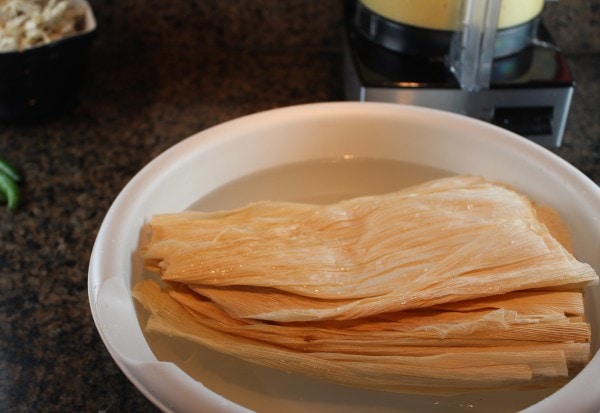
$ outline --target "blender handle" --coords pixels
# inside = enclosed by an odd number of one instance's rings
[[[449,65],[463,90],[470,91],[476,91],[488,89],[490,84],[495,46],[495,41],[502,0],[462,0],[459,15],[460,22],[457,29],[452,38],[449,54]]]

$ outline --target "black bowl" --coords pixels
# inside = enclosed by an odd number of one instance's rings
[[[76,34],[47,44],[20,51],[0,52],[0,122],[37,120],[67,110],[80,101],[86,81],[90,47],[96,28],[96,21],[88,1],[80,1],[86,8],[85,28]]]

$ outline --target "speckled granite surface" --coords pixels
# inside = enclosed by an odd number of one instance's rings
[[[18,166],[24,177],[22,208],[14,214],[0,207],[0,412],[150,412],[156,409],[132,386],[111,359],[100,340],[91,319],[87,296],[87,267],[94,238],[107,209],[124,184],[146,163],[171,145],[204,128],[248,113],[292,104],[343,99],[341,80],[341,6],[338,2],[313,0],[171,1],[147,7],[148,2],[133,0],[92,0],[100,26],[92,54],[91,83],[87,97],[73,112],[36,124],[0,124],[0,154]],[[553,5],[548,14],[556,26],[578,83],[562,149],[553,150],[600,184],[600,127],[598,122],[600,63],[598,44],[598,2],[580,0]],[[577,20],[573,33],[565,28]],[[581,21],[592,12],[596,18]]]

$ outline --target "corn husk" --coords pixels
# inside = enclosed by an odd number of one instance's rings
[[[489,183],[478,177],[458,177],[439,180],[387,195],[358,198],[324,206],[261,202],[234,211],[211,213],[190,212],[156,217],[151,221],[152,238],[143,251],[146,267],[160,270],[162,279],[205,287],[233,287],[218,293],[232,295],[244,290],[245,301],[226,298],[219,302],[234,316],[275,321],[305,321],[319,319],[349,319],[505,293],[516,290],[562,286],[572,288],[595,282],[598,276],[589,265],[579,262],[557,241],[537,218],[535,210],[527,199],[506,187]]]
[[[134,295],[150,312],[147,330],[182,337],[258,364],[307,374],[341,383],[384,390],[418,393],[452,394],[470,391],[560,385],[586,364],[590,356],[590,329],[584,318],[582,287],[599,282],[594,269],[572,256],[568,231],[554,210],[534,205],[525,197],[507,187],[471,175],[435,180],[391,194],[356,198],[329,205],[317,205],[262,201],[235,210],[212,212],[187,212],[154,216],[148,227],[149,239],[140,247],[146,268],[159,272],[163,287],[149,280],[134,287]]]
[[[135,285],[134,294],[152,314],[146,327],[148,331],[184,338],[236,357],[265,366],[309,375],[332,382],[381,390],[422,394],[436,394],[445,395],[476,391],[557,386],[566,382],[569,376],[580,370],[589,359],[589,344],[585,342],[573,342],[574,338],[586,336],[588,326],[579,321],[571,322],[567,319],[546,320],[547,328],[557,333],[549,342],[537,341],[547,334],[541,329],[536,332],[536,322],[518,325],[511,332],[510,321],[497,314],[485,320],[487,314],[480,314],[479,327],[451,332],[452,337],[440,338],[439,317],[457,323],[460,315],[439,313],[434,318],[427,314],[397,314],[398,320],[393,320],[393,316],[361,321],[330,321],[322,326],[317,322],[292,325],[277,325],[231,318],[212,302],[194,298],[192,293],[161,289],[153,280]],[[467,323],[477,324],[478,320],[469,315]],[[500,329],[506,333],[504,339],[498,329],[500,324],[504,324]],[[488,337],[488,332],[494,332],[495,337]],[[404,324],[404,318],[413,319]]]

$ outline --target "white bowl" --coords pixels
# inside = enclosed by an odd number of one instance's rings
[[[368,192],[382,192],[425,179],[428,173],[466,173],[482,175],[492,180],[508,183],[537,201],[555,207],[566,220],[574,239],[574,246],[577,257],[600,270],[600,188],[576,169],[547,150],[505,130],[462,116],[429,109],[391,104],[342,102],[311,104],[273,110],[240,118],[201,132],[179,143],[152,161],[133,178],[118,196],[102,224],[92,253],[89,271],[89,297],[93,316],[101,337],[115,361],[138,389],[163,410],[181,412],[242,412],[254,410],[281,412],[348,412],[479,411],[584,412],[600,410],[600,393],[596,390],[600,375],[600,356],[596,355],[586,368],[564,387],[553,393],[545,391],[503,392],[444,398],[391,394],[342,387],[292,374],[274,371],[224,356],[177,339],[146,336],[141,327],[145,314],[136,307],[130,293],[131,286],[145,275],[136,254],[140,229],[153,214],[180,211],[192,207],[227,208],[264,197],[300,200],[338,198]],[[593,351],[597,352],[600,335],[600,288],[593,287],[586,294],[587,316],[593,330]],[[366,160],[367,169],[347,169],[351,159]],[[325,169],[315,175],[313,169],[323,167],[309,161],[330,160]],[[405,162],[400,169],[389,169],[390,161]]]

